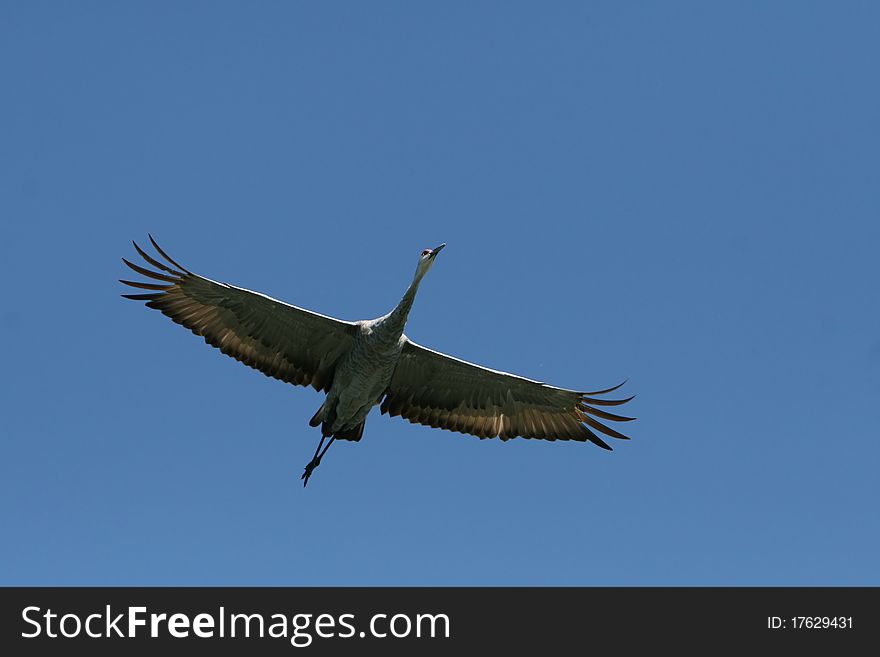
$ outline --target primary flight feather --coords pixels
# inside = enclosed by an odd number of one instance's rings
[[[425,348],[408,339],[403,331],[419,285],[445,244],[421,251],[413,280],[395,309],[379,318],[354,322],[340,320],[288,304],[259,293],[205,278],[176,263],[148,236],[159,257],[151,256],[133,241],[135,250],[152,269],[122,259],[129,268],[155,282],[119,281],[149,292],[123,295],[158,310],[235,359],[281,381],[315,388],[328,394],[309,424],[321,427],[321,440],[302,476],[305,485],[334,439],[360,441],[368,412],[378,403],[383,414],[403,417],[411,422],[487,438],[511,439],[517,437],[556,440],[589,441],[608,450],[612,449],[596,432],[618,439],[628,438],[597,419],[619,422],[634,420],[596,407],[618,406],[631,400],[599,398],[621,386],[590,392],[568,390],[474,364]]]

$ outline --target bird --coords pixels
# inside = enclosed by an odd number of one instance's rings
[[[146,282],[118,279],[122,284],[148,292],[122,295],[157,310],[232,358],[282,382],[313,388],[327,394],[308,424],[320,428],[321,436],[313,457],[300,476],[305,486],[335,440],[361,441],[368,413],[378,404],[381,413],[430,427],[505,441],[515,438],[590,442],[606,450],[613,449],[599,434],[617,439],[630,438],[600,421],[627,422],[636,418],[611,413],[604,408],[623,405],[635,398],[611,399],[604,397],[627,383],[591,392],[576,391],[477,365],[417,344],[405,335],[404,329],[419,287],[447,244],[421,250],[413,278],[397,305],[388,313],[372,320],[345,321],[295,306],[266,295],[195,274],[171,258],[148,233],[155,255],[151,255],[132,240],[133,247],[149,268],[122,258],[124,265],[151,281]]]

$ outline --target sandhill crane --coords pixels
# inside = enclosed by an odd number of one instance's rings
[[[301,477],[305,485],[335,439],[360,441],[368,412],[379,403],[381,413],[404,418],[411,422],[485,438],[499,437],[503,441],[517,437],[556,440],[589,441],[610,451],[611,447],[592,430],[619,439],[629,438],[595,419],[621,422],[635,419],[610,413],[597,407],[622,405],[632,399],[598,398],[624,385],[591,392],[581,392],[557,387],[474,364],[419,346],[402,333],[419,286],[446,244],[420,252],[414,278],[392,312],[375,319],[352,322],[340,320],[281,302],[268,296],[196,275],[170,258],[149,235],[150,242],[164,262],[150,255],[133,241],[136,252],[159,272],[122,259],[131,270],[160,283],[119,280],[124,284],[150,292],[121,295],[158,310],[231,357],[278,380],[328,393],[309,423],[313,427],[321,425],[321,441]]]

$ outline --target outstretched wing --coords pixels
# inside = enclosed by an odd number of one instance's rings
[[[407,340],[381,407],[382,413],[405,418],[411,422],[487,438],[499,437],[503,440],[519,437],[552,440],[590,441],[606,449],[612,448],[592,430],[623,440],[629,438],[600,422],[596,418],[620,422],[635,419],[606,412],[595,406],[614,406],[626,403],[632,398],[611,400],[594,397],[614,391],[623,384],[604,390],[592,392],[579,392],[555,387],[507,373],[489,369],[437,352]]]
[[[270,376],[289,383],[306,386],[311,385],[317,390],[330,390],[337,361],[352,348],[357,325],[302,309],[249,290],[210,280],[191,272],[171,259],[150,236],[150,241],[165,263],[151,256],[133,242],[135,249],[145,261],[159,271],[136,265],[123,258],[123,262],[136,272],[157,282],[119,281],[129,286],[152,291],[148,293],[121,295],[126,298],[146,302],[146,306],[159,310],[175,322],[184,326],[213,346],[237,360]]]

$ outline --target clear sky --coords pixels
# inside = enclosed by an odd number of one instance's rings
[[[880,234],[880,6],[870,2],[608,2],[563,3],[11,2],[0,3],[0,261],[3,265],[0,496],[2,584],[464,585],[878,585],[880,333],[878,282]],[[484,441],[371,413],[362,442],[336,444],[305,490],[299,478],[320,434],[306,424],[323,399],[316,391],[285,385],[234,362],[158,313],[119,297],[133,238],[144,242],[148,231],[189,269],[337,317],[355,320],[382,315],[400,299],[423,247],[449,243],[421,288],[406,332],[416,341],[453,355],[564,387],[596,390],[628,379],[631,440],[608,453],[589,444]]]

